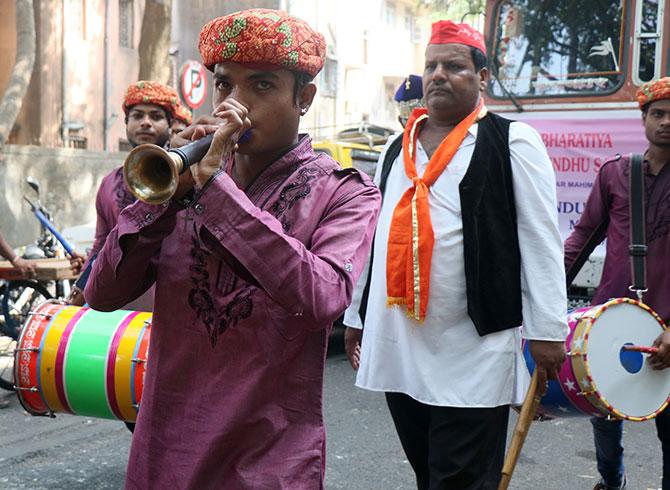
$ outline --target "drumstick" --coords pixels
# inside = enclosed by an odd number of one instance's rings
[[[638,352],[649,354],[657,354],[659,349],[657,347],[653,347],[633,345],[624,345],[622,349],[625,351],[629,351]]]
[[[510,446],[508,449],[502,471],[502,478],[497,490],[507,490],[519,456],[538,406],[542,395],[538,395],[538,373],[537,366],[531,379],[530,385],[522,406],[520,414],[516,423]]]

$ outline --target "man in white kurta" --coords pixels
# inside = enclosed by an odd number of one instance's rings
[[[405,307],[387,306],[387,246],[394,209],[403,194],[413,184],[404,171],[402,151],[395,159],[385,184],[383,202],[375,237],[367,306],[360,350],[350,348],[358,341],[363,323],[359,314],[364,287],[368,280],[365,274],[359,280],[352,303],[346,313],[348,353],[353,366],[358,368],[356,386],[369,390],[385,392],[404,449],[416,474],[418,488],[478,489],[496,488],[504,451],[508,406],[521,402],[528,385],[529,375],[522,353],[522,337],[552,350],[553,356],[536,355],[536,361],[550,376],[562,360],[563,342],[567,334],[566,315],[566,298],[561,239],[558,229],[554,171],[538,133],[525,123],[513,122],[509,126],[509,148],[520,257],[523,328],[510,328],[480,336],[468,313],[461,202],[459,186],[470,165],[480,124],[472,124],[449,164],[429,190],[430,217],[435,238],[430,273],[430,288],[425,321],[419,322],[409,316]],[[472,415],[483,424],[498,425],[497,436],[486,430],[474,437],[484,439],[489,448],[472,448],[478,444],[462,434],[448,433],[435,437],[435,424],[442,427],[452,422],[473,433],[478,433],[459,420],[462,411],[435,412],[437,408],[483,410]],[[416,146],[416,171],[422,176],[430,159],[419,135]],[[461,446],[456,453],[473,453],[462,461],[439,461],[439,452],[449,459],[449,445]],[[379,186],[388,144],[380,159],[376,179]],[[430,83],[423,74],[430,121]],[[400,405],[416,405],[408,411],[397,408],[396,394],[401,394]],[[488,475],[476,477],[477,471]],[[495,235],[484,238],[495,241]]]
[[[522,263],[522,275],[524,328],[506,330],[480,337],[467,313],[460,204],[458,186],[468,168],[477,135],[477,124],[473,125],[451,163],[430,190],[430,207],[435,237],[430,283],[431,287],[428,313],[422,326],[407,316],[402,308],[386,306],[386,246],[393,207],[411,183],[404,174],[400,155],[390,171],[385,191],[384,202],[376,231],[374,257],[365,327],[361,349],[361,362],[356,381],[357,386],[377,391],[397,391],[406,393],[423,403],[459,407],[488,407],[522,402],[529,376],[521,350],[521,338],[540,340],[563,340],[565,336],[565,290],[562,286],[560,260],[562,249],[558,229],[550,220],[542,221],[543,216],[556,216],[555,183],[551,164],[538,133],[525,123],[513,122],[510,127],[510,146]],[[347,309],[344,320],[347,326],[363,328],[356,303]],[[429,159],[419,143],[417,157],[419,174]]]

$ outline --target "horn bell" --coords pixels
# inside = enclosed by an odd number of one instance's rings
[[[159,146],[151,144],[143,144],[134,148],[127,156],[123,167],[124,181],[131,192],[137,199],[150,204],[161,204],[167,201],[173,196],[177,189],[179,181],[179,176],[184,166],[182,159],[179,154],[167,151]]]

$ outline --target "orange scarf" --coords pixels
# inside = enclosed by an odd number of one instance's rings
[[[418,177],[416,169],[416,145],[420,124],[428,118],[427,111],[424,107],[414,109],[406,125],[403,137],[403,152],[405,173],[414,184],[403,195],[394,210],[389,232],[387,259],[387,305],[407,305],[407,315],[421,322],[425,319],[429,294],[429,281],[434,240],[429,204],[429,188],[443,172],[460,146],[472,124],[486,113],[482,98],[479,103],[473,112],[465,118],[449,133],[436,150],[430,160],[422,177]]]

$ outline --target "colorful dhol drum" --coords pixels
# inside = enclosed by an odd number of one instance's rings
[[[103,312],[67,305],[54,301],[47,301],[36,308],[30,315],[21,333],[15,354],[15,379],[17,395],[24,408],[33,415],[52,415],[61,412],[94,417],[116,419],[132,422],[136,420],[141,398],[150,336],[151,313],[127,311]]]
[[[638,301],[626,298],[616,298],[604,304],[574,310],[568,316],[570,332],[566,340],[567,357],[559,373],[559,381],[549,381],[547,392],[541,401],[541,406],[549,415],[561,417],[568,416],[596,416],[638,421],[643,421],[653,418],[667,406],[670,394],[670,370],[654,371],[645,359],[645,354],[623,350],[624,345],[650,346],[666,327],[662,319],[646,305]],[[535,366],[526,344],[524,354],[529,370],[533,371]]]

